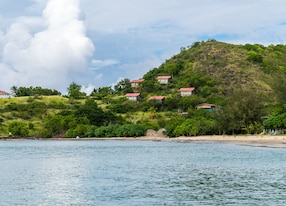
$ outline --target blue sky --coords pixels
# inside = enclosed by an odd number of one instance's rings
[[[197,41],[212,39],[236,44],[257,43],[266,45],[286,43],[286,17],[285,12],[286,0],[167,0],[103,0],[22,0],[16,3],[9,0],[0,0],[0,90],[5,90],[9,92],[12,86],[40,86],[59,90],[64,93],[71,82],[75,82],[82,85],[84,91],[88,93],[94,88],[113,85],[123,78],[136,79],[141,77],[149,70],[157,67],[167,59],[178,53],[181,47],[186,47]]]

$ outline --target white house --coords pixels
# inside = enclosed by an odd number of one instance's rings
[[[0,90],[0,98],[7,98],[11,97],[11,94],[8,93],[4,91]]]

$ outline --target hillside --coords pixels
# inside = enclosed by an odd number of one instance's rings
[[[211,92],[212,95],[223,97],[228,97],[233,94],[235,90],[250,90],[269,94],[273,91],[272,86],[274,74],[277,72],[285,72],[286,68],[286,46],[282,45],[271,45],[267,47],[258,44],[252,45],[235,45],[212,40],[205,42],[196,42],[190,47],[186,48],[182,48],[180,53],[172,57],[159,67],[152,70],[145,74],[143,78],[146,80],[151,80],[160,75],[172,75],[173,79],[173,87],[177,89],[181,87],[196,87],[198,95],[208,96]]]
[[[23,95],[30,95],[30,97],[18,97],[6,99],[0,99],[0,136],[69,137],[98,137],[141,136],[149,129],[158,130],[165,127],[168,137],[200,135],[260,133],[265,130],[275,130],[283,132],[286,127],[286,45],[273,45],[265,46],[257,44],[235,45],[211,40],[204,42],[197,42],[186,48],[181,48],[180,53],[175,55],[157,68],[152,69],[143,76],[144,81],[137,81],[138,87],[134,89],[129,79],[124,79],[113,88],[107,87],[95,89],[89,98],[79,91],[80,86],[72,83],[76,96],[62,97],[58,94],[50,97],[30,92],[19,92]],[[125,96],[129,92],[140,94],[139,101],[129,101]],[[160,84],[157,78],[159,76],[170,76],[171,80],[166,84]],[[183,97],[179,92],[180,88],[193,88],[193,92]],[[150,96],[159,96],[160,100],[149,101]],[[29,88],[21,88],[21,91],[29,90]]]

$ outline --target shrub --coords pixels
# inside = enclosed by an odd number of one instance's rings
[[[65,136],[69,138],[78,137],[86,137],[87,132],[88,128],[88,126],[87,125],[79,124],[74,128],[72,128],[67,131],[65,135]]]
[[[103,127],[99,127],[94,130],[94,136],[97,137],[110,137],[115,136],[114,132],[115,126],[101,126]]]
[[[94,134],[95,137],[133,137],[144,136],[146,133],[147,129],[140,125],[130,124],[125,124],[125,125],[118,126],[120,125],[105,126],[99,127],[95,129]]]
[[[12,136],[21,137],[27,137],[29,134],[29,130],[27,124],[23,122],[19,121],[13,121],[15,122],[10,123],[8,127],[9,131],[12,135]]]

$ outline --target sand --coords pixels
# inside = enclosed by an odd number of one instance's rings
[[[188,142],[197,142],[201,141],[212,142],[218,142],[231,143],[248,146],[266,147],[281,148],[286,148],[286,136],[281,136],[259,135],[253,135],[241,136],[219,135],[215,135],[211,136],[198,136],[186,137],[184,136],[173,138],[153,136],[147,136],[132,138],[128,137],[118,138],[81,138],[77,140],[129,140],[150,141],[167,141]]]
[[[232,143],[236,144],[252,146],[269,147],[282,148],[286,148],[286,136],[268,135],[240,135],[236,136],[232,135],[223,135],[201,136],[194,136],[188,137],[184,136],[173,138],[169,138],[161,135],[159,136],[154,136],[148,135],[150,136],[134,137],[122,137],[100,138],[51,138],[47,139],[43,138],[28,138],[30,140],[72,140],[76,141],[91,140],[121,140],[154,141],[168,141],[187,142],[204,141],[213,142],[217,142]],[[2,138],[2,140],[27,140],[27,138],[13,139],[7,138]]]

